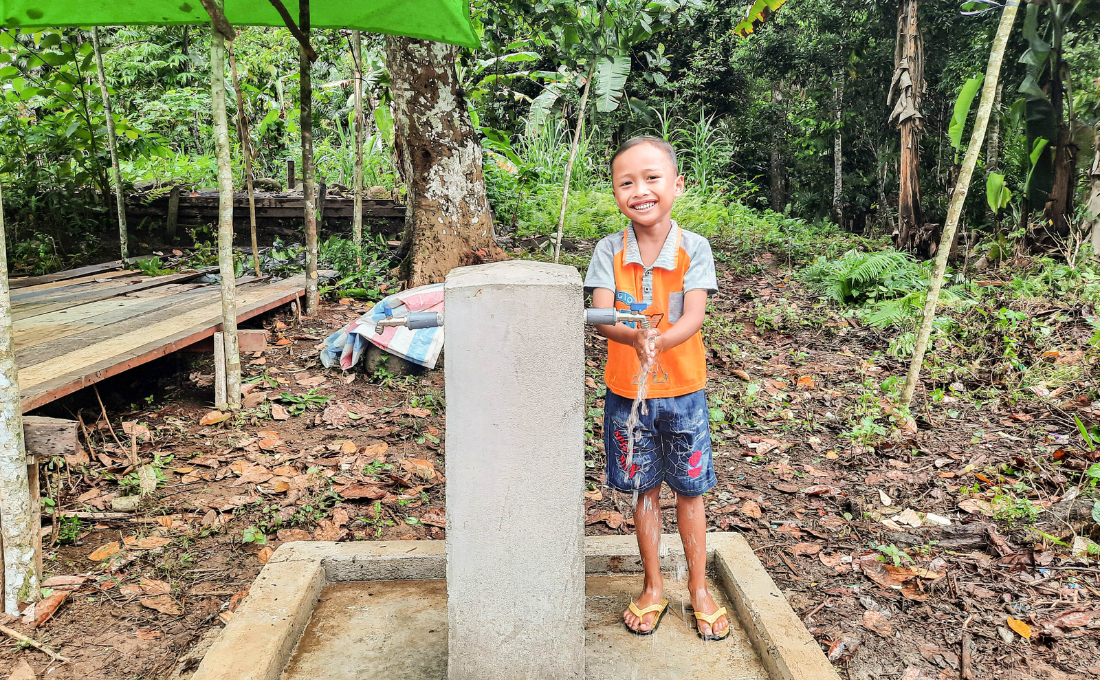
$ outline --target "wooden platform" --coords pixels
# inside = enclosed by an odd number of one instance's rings
[[[24,413],[99,381],[202,340],[221,329],[220,286],[198,283],[201,272],[152,277],[121,269],[117,262],[37,278],[11,281],[11,299],[13,308],[15,348]],[[238,323],[304,295],[304,275],[280,281],[244,277],[237,282]]]

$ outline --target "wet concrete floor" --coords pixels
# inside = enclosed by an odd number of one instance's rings
[[[419,581],[383,581],[334,583],[326,586],[312,618],[283,675],[283,680],[444,680],[446,676],[446,583],[442,580]],[[706,644],[696,636],[686,582],[665,578],[665,594],[670,606],[656,634],[636,637],[625,630],[620,616],[641,586],[641,574],[588,575],[586,582],[586,679],[591,680],[669,680],[693,677],[732,680],[767,680],[767,675],[736,617],[728,640]],[[718,584],[711,581],[710,588],[718,603],[732,609]]]

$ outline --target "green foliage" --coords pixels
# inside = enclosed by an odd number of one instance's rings
[[[1008,205],[1011,200],[1012,193],[1005,184],[1005,176],[1000,173],[990,172],[987,177],[987,203],[992,211],[996,213]]]
[[[891,299],[911,292],[926,282],[926,269],[904,253],[891,250],[870,253],[850,250],[836,261],[821,257],[801,274],[805,281],[820,285],[827,296],[837,302],[847,304],[862,304],[884,298]]]
[[[965,82],[954,105],[954,110],[949,125],[948,135],[952,146],[956,151],[955,162],[959,163],[959,154],[962,148],[962,137],[966,123],[974,98],[978,92],[984,79],[984,75],[979,75],[970,78]]]

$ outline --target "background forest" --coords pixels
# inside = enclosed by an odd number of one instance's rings
[[[459,68],[472,119],[484,137],[487,186],[499,233],[545,234],[553,231],[590,53],[612,54],[594,75],[593,104],[587,107],[565,223],[567,235],[594,237],[621,226],[607,183],[606,160],[619,142],[636,133],[660,134],[677,144],[691,191],[680,210],[685,225],[713,234],[737,218],[760,219],[766,209],[808,222],[834,221],[852,233],[888,235],[897,230],[901,140],[888,98],[898,42],[899,3],[803,0],[787,4],[753,33],[740,38],[733,29],[745,16],[746,3],[691,0],[623,4],[604,33],[569,37],[573,26],[560,20],[561,3],[474,2],[483,49],[461,52]],[[1091,4],[1033,5],[1021,29],[1012,34],[993,121],[963,222],[971,255],[1057,250],[1085,237],[1089,219],[1082,209],[1097,181],[1090,174],[1100,113],[1100,27]],[[110,161],[89,33],[77,30],[28,32],[0,31],[0,77],[5,95],[0,106],[0,160],[14,271],[39,272],[92,256],[114,230],[107,209]],[[183,180],[203,188],[215,186],[207,62],[209,34],[203,27],[115,28],[102,31],[106,75],[114,97],[124,182]],[[997,14],[961,16],[957,2],[911,2],[919,17],[925,87],[919,94],[918,160],[921,225],[942,225],[962,152],[963,125],[953,137],[952,119],[965,82],[983,73]],[[235,48],[259,176],[285,177],[286,162],[299,157],[297,45],[286,30],[246,28]],[[314,31],[319,58],[314,67],[317,164],[327,182],[352,184],[352,63],[347,36],[335,31]],[[372,35],[365,44],[365,99],[369,113],[365,184],[394,187],[392,118],[383,40]],[[1052,235],[1040,233],[1054,182],[1056,153],[1070,168],[1068,224]],[[1008,191],[996,216],[980,188],[994,172]],[[897,244],[927,257],[935,233]],[[1041,125],[1049,126],[1046,148],[1034,154]],[[243,189],[243,168],[234,167]]]

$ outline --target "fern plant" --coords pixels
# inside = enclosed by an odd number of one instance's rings
[[[926,270],[904,253],[890,250],[871,253],[849,250],[838,260],[829,260],[821,256],[803,272],[803,277],[807,282],[819,284],[829,298],[843,304],[860,304],[884,298],[893,298],[927,287]]]

